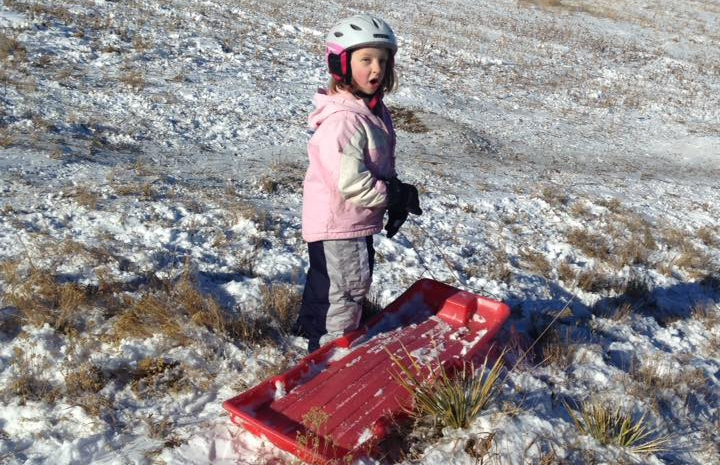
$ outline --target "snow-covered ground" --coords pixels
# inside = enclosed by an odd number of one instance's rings
[[[327,79],[322,59],[324,31],[339,17],[371,11],[391,22],[399,39],[400,90],[388,96],[399,129],[398,162],[402,179],[420,186],[424,215],[410,219],[396,238],[375,237],[378,258],[372,299],[384,306],[420,277],[430,277],[510,303],[514,314],[499,339],[519,355],[569,302],[568,307],[509,378],[500,398],[468,430],[448,431],[424,443],[417,463],[644,463],[720,464],[720,79],[720,3],[716,0],[673,2],[658,0],[455,0],[339,2],[140,0],[3,0],[0,13],[0,462],[13,464],[276,463],[283,454],[231,424],[220,403],[299,360],[303,341],[282,335],[283,315],[303,286],[306,261],[299,216],[311,96]],[[620,406],[671,438],[669,450],[643,456],[581,436],[565,407],[591,399]],[[483,462],[475,443],[489,447]]]

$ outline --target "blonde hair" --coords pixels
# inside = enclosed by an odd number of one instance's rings
[[[381,85],[381,90],[385,93],[390,93],[397,87],[397,75],[394,64],[394,58],[391,58],[388,62],[388,66],[385,71]],[[339,90],[343,90],[353,92],[356,90],[352,84],[347,84],[332,77],[331,76],[328,86],[329,92],[334,93]]]

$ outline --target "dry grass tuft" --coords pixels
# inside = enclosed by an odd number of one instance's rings
[[[613,320],[619,322],[625,323],[629,322],[632,315],[635,311],[635,307],[631,304],[626,302],[621,304],[614,308],[614,311],[608,316]]]
[[[21,269],[19,262],[4,262],[0,268],[0,275],[6,283],[6,289],[3,300],[20,311],[21,322],[40,327],[46,324],[55,329],[65,334],[71,334],[80,329],[89,303],[90,290],[75,283],[62,283],[53,273],[30,266],[29,269]]]
[[[132,376],[131,386],[131,390],[139,397],[159,395],[164,395],[168,392],[174,393],[178,393],[186,391],[192,387],[190,378],[186,373],[186,369],[184,365],[176,361],[167,360],[163,358],[145,358],[138,363],[137,367]]]
[[[147,84],[146,79],[144,74],[141,70],[128,68],[123,70],[122,74],[120,75],[119,80],[121,82],[132,89],[137,90],[143,90]]]
[[[82,187],[77,187],[65,193],[65,195],[71,198],[74,198],[78,204],[91,210],[96,210],[100,199],[100,195],[96,192],[85,186],[80,186]]]
[[[602,260],[606,260],[610,255],[610,248],[606,240],[601,234],[589,232],[578,228],[568,231],[567,238],[569,244],[583,252],[585,255]]]
[[[396,128],[397,129],[411,133],[420,134],[429,132],[429,128],[416,114],[414,110],[407,108],[396,106],[391,106],[390,110],[393,116],[393,122]]]
[[[83,363],[77,368],[69,372],[65,376],[66,394],[71,398],[79,397],[87,393],[96,393],[103,389],[107,382],[106,378],[99,366],[89,363]]]
[[[569,197],[560,186],[554,185],[546,185],[542,187],[538,196],[542,199],[548,204],[554,207],[558,207],[566,205],[569,203],[570,199]]]
[[[487,266],[487,276],[491,279],[502,282],[509,283],[512,278],[512,270],[510,266],[510,258],[504,250],[499,249],[493,252],[493,259]]]
[[[708,226],[703,227],[699,228],[696,234],[699,239],[708,247],[720,247],[720,236],[715,232],[715,228]]]
[[[682,247],[678,256],[673,260],[673,264],[678,267],[682,268],[693,277],[702,277],[706,275],[708,271],[713,269],[713,261],[711,256],[689,242],[687,242]]]
[[[578,270],[577,272],[569,262],[563,261],[558,265],[557,269],[558,279],[566,284],[571,284],[576,282],[578,274]]]
[[[563,329],[557,326],[548,330],[544,336],[539,340],[536,349],[539,353],[542,364],[547,365],[554,366],[564,371],[572,365],[577,348],[572,342],[570,335],[570,330],[567,328]]]
[[[9,66],[13,65],[16,66],[27,61],[27,51],[20,41],[15,37],[8,36],[0,32],[0,61],[2,61],[4,66]]]
[[[691,312],[692,318],[702,323],[702,324],[707,330],[711,330],[719,326],[720,326],[720,307],[710,302],[703,302],[705,303],[700,303],[694,306]]]
[[[189,338],[183,326],[183,316],[178,308],[173,305],[166,293],[149,291],[137,299],[130,299],[130,304],[113,322],[111,331],[112,337],[116,342],[125,339],[142,339],[158,335],[181,344],[188,342]]]
[[[45,402],[51,404],[60,396],[59,390],[53,386],[46,374],[51,372],[50,362],[40,359],[37,354],[28,355],[21,348],[14,348],[14,357],[11,362],[13,369],[13,374],[8,378],[2,391],[3,397],[7,399],[17,400],[21,404],[31,401]]]
[[[682,248],[688,241],[686,232],[678,228],[674,227],[665,227],[660,230],[661,237],[666,245],[670,248]]]
[[[281,331],[286,334],[290,333],[297,318],[302,297],[300,291],[293,284],[279,283],[275,284],[271,283],[267,283],[261,287],[262,305],[262,309],[267,312],[276,322]]]
[[[15,138],[7,128],[2,128],[0,131],[0,148],[8,148],[12,146],[15,142]]]
[[[215,299],[211,296],[201,293],[196,282],[190,273],[189,266],[187,266],[181,278],[171,293],[175,304],[185,311],[192,322],[198,325],[203,326],[217,334],[223,335],[227,335],[227,316]]]
[[[664,363],[661,355],[655,354],[655,355],[645,358],[640,367],[632,367],[629,373],[632,379],[638,382],[646,388],[648,393],[659,389],[677,391],[685,387],[690,391],[697,392],[708,386],[708,378],[703,369],[689,366],[680,366],[680,368]]]
[[[528,270],[533,273],[544,277],[545,278],[551,278],[553,269],[552,265],[542,253],[526,250],[521,253],[521,257]]]
[[[611,198],[607,199],[602,199],[597,201],[597,204],[605,208],[611,212],[617,214],[622,214],[624,211],[624,209],[621,201],[616,198]]]
[[[585,269],[579,272],[576,277],[577,283],[577,287],[587,292],[598,293],[606,291],[614,288],[615,284],[612,279],[612,278],[597,269],[594,266],[593,268]]]
[[[187,271],[183,276],[174,286],[166,283],[160,290],[154,289],[147,290],[141,297],[132,301],[128,308],[117,317],[113,324],[113,333],[116,340],[127,338],[144,338],[160,335],[181,344],[188,342],[192,336],[192,326],[190,322],[208,329],[220,335],[227,335],[227,317],[215,299],[201,293]]]
[[[631,237],[629,240],[616,242],[610,262],[618,269],[620,269],[626,266],[639,265],[647,265],[650,254],[650,250],[646,246],[644,242],[635,237]]]
[[[569,209],[569,213],[573,216],[577,218],[585,219],[587,218],[591,218],[592,214],[590,209],[586,201],[582,200],[578,200],[573,203]]]
[[[278,188],[278,182],[269,176],[263,176],[259,182],[259,187],[261,191],[267,194],[271,194],[277,192]]]
[[[252,318],[240,317],[228,323],[228,334],[235,340],[239,340],[251,344],[259,344],[272,342],[275,331],[271,320],[267,317],[262,317],[256,319]]]

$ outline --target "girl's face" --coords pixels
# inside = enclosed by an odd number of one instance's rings
[[[389,58],[389,50],[385,48],[366,47],[353,51],[351,58],[352,82],[355,89],[367,94],[372,95],[380,89],[386,69]]]

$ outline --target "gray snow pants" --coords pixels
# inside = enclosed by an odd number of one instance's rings
[[[309,265],[300,311],[295,331],[309,338],[309,347],[316,346],[321,336],[329,332],[343,333],[357,329],[362,315],[362,303],[370,288],[374,263],[374,249],[372,236],[350,239],[321,241],[308,243]]]

